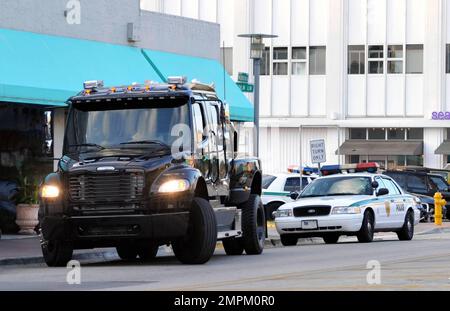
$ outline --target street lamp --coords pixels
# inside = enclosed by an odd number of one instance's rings
[[[263,52],[265,48],[263,41],[264,38],[276,38],[276,35],[264,34],[242,34],[237,37],[247,38],[251,38],[250,53],[250,58],[253,59],[254,88],[254,124],[255,128],[254,135],[254,155],[258,157],[259,155],[259,90],[260,72],[260,68],[261,60],[263,56]]]

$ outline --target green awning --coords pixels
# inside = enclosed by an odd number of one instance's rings
[[[4,29],[0,29],[0,101],[47,105],[52,106],[64,106],[67,99],[80,91],[83,87],[83,82],[87,80],[104,80],[105,85],[127,85],[133,82],[143,82],[147,80],[162,82],[159,76],[143,56],[141,49],[92,41],[45,35],[27,32]]]
[[[189,81],[196,79],[206,84],[214,83],[216,91],[220,99],[227,102],[230,107],[230,116],[233,121],[253,121],[253,106],[236,84],[226,72],[224,73],[224,67],[218,61],[202,58],[144,49],[144,53],[149,61],[160,75],[161,79],[166,80],[168,76],[186,76]]]

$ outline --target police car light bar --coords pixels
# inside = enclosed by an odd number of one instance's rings
[[[318,168],[304,167],[303,166],[303,170],[302,174],[305,175],[318,174],[319,172]],[[299,173],[300,171],[298,165],[290,165],[287,170],[290,173]]]
[[[89,81],[85,81],[83,84],[83,86],[85,90],[89,90],[103,87],[104,85],[104,84],[103,80],[91,80]]]
[[[321,174],[324,176],[335,174],[348,173],[363,172],[376,173],[379,169],[380,167],[378,163],[374,162],[369,162],[367,163],[354,164],[334,165],[326,165],[321,168]]]
[[[172,77],[168,77],[167,82],[168,84],[181,85],[185,84],[187,80],[187,78],[183,76],[170,76]]]

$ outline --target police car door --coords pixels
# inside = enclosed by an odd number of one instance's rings
[[[404,222],[400,220],[400,216],[404,215],[405,207],[406,202],[404,202],[404,198],[401,194],[400,189],[389,179],[383,177],[383,181],[386,187],[389,191],[389,199],[391,206],[390,210],[390,214],[388,218],[388,228],[398,228]]]
[[[375,207],[376,213],[375,220],[375,228],[380,229],[389,228],[390,222],[392,216],[391,212],[395,203],[391,201],[390,195],[378,196],[376,200]],[[377,176],[374,180],[378,182],[378,188],[376,189],[377,193],[382,187],[388,189],[384,183],[382,178]]]

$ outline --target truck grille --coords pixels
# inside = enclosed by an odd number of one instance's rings
[[[72,202],[83,202],[88,203],[93,202],[97,203],[120,202],[140,201],[143,197],[144,184],[145,185],[143,172],[135,172],[131,173],[127,172],[125,173],[97,174],[93,175],[88,174],[84,175],[71,176],[69,179],[69,191]]]
[[[317,206],[307,206],[297,207],[293,209],[293,213],[295,217],[307,217],[320,216],[324,216],[329,215],[331,210],[331,206],[321,205]]]

